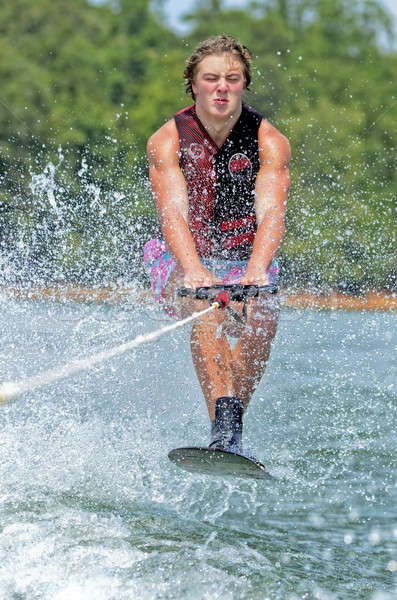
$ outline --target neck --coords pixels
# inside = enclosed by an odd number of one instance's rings
[[[196,103],[196,113],[200,121],[208,133],[219,147],[226,139],[241,115],[242,109],[241,104],[239,108],[235,113],[222,116],[215,117],[204,110],[198,105]]]

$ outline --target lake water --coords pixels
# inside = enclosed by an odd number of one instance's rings
[[[0,409],[0,600],[99,600],[164,599],[319,600],[350,599],[389,600],[397,598],[397,406],[395,390],[396,314],[360,312],[283,311],[267,372],[251,403],[245,421],[244,442],[279,480],[260,482],[237,479],[223,480],[185,473],[168,462],[167,453],[173,447],[208,442],[209,422],[189,354],[189,326],[88,371],[31,393]],[[18,301],[4,297],[0,299],[0,380],[19,380],[157,329],[167,322],[156,309],[132,302],[121,306]]]

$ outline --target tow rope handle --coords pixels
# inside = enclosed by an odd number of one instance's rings
[[[271,284],[263,286],[234,284],[217,284],[217,285],[206,287],[201,287],[194,289],[182,287],[177,290],[177,294],[181,297],[193,296],[197,299],[208,300],[210,304],[215,305],[216,308],[225,309],[241,324],[246,324],[247,320],[247,304],[249,299],[257,297],[262,294],[275,294],[279,291],[277,285]],[[242,317],[228,305],[231,301],[243,302]]]
[[[278,293],[278,286],[274,284],[259,286],[251,284],[250,285],[232,284],[216,284],[216,285],[205,287],[200,287],[193,289],[184,287],[178,288],[177,292],[178,296],[183,297],[192,296],[198,299],[207,299],[214,302],[216,298],[221,297],[222,302],[226,301],[226,298],[223,294],[227,295],[228,301],[225,306],[231,301],[244,302],[251,298],[257,297],[265,293],[274,294]]]
[[[211,302],[216,304],[219,306],[216,306],[222,310],[228,305],[230,301],[230,297],[228,293],[225,291],[223,291],[219,293],[212,299],[211,298]]]
[[[181,297],[185,297],[190,296],[196,299],[204,300],[208,300],[210,304],[217,308],[222,310],[227,307],[231,299],[230,297],[230,293],[224,290],[218,292],[213,288],[198,288],[194,289],[181,287],[177,291],[177,295]]]

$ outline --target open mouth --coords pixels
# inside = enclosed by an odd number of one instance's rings
[[[216,104],[222,105],[227,103],[229,101],[225,98],[215,98],[215,100],[214,100]]]

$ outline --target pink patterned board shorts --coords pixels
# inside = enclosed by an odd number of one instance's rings
[[[176,262],[170,253],[164,241],[157,239],[151,239],[144,247],[143,263],[145,271],[151,283],[151,288],[155,299],[160,305],[164,305],[165,301],[165,288],[169,278],[176,266]],[[248,261],[239,261],[207,259],[202,258],[201,261],[205,267],[221,279],[224,284],[234,284],[239,282],[247,267]],[[279,265],[275,259],[269,268],[268,272],[270,283],[276,283],[279,271]],[[178,317],[174,312],[170,311],[167,307],[163,306],[164,310],[171,316]]]

